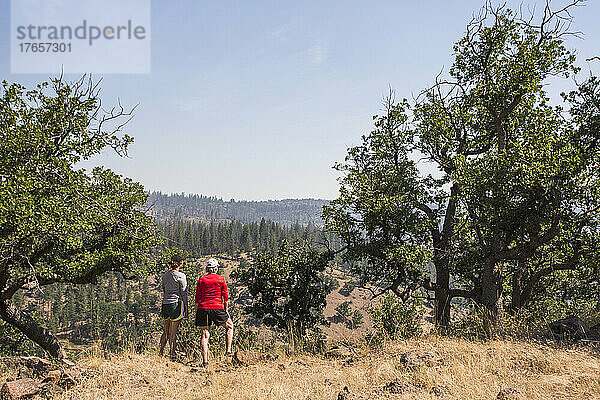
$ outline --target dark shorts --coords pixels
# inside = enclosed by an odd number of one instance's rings
[[[178,321],[182,319],[184,315],[183,301],[179,301],[174,303],[162,304],[160,314],[163,319],[167,320]]]
[[[220,326],[225,324],[229,318],[229,314],[223,309],[197,309],[196,314],[195,321],[195,325],[201,327],[207,327],[213,324]]]

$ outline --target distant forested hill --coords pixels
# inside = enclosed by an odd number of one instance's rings
[[[281,225],[288,226],[297,223],[304,225],[311,223],[317,226],[322,226],[321,214],[323,205],[327,204],[328,200],[312,199],[294,199],[259,201],[238,201],[234,200],[226,201],[215,197],[192,194],[164,194],[160,192],[151,192],[148,201],[151,215],[158,220],[187,218],[211,221],[220,220],[235,220],[243,222],[259,222],[263,219],[274,221]]]

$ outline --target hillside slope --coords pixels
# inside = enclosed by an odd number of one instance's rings
[[[302,225],[313,224],[320,227],[323,223],[321,218],[322,207],[330,201],[319,199],[292,199],[257,201],[231,200],[227,201],[215,197],[192,194],[164,194],[160,192],[151,192],[148,198],[149,213],[157,220],[161,220],[177,218],[188,218],[208,221],[233,220],[244,222],[260,222],[262,218],[287,226],[297,222]]]
[[[88,378],[59,397],[63,400],[72,399],[282,399],[440,399],[600,399],[600,354],[587,351],[556,349],[532,344],[495,341],[486,343],[478,343],[430,336],[426,338],[391,344],[384,349],[372,352],[360,348],[350,360],[327,359],[311,356],[281,357],[277,360],[246,367],[234,367],[224,360],[215,362],[207,371],[168,361],[153,354],[124,354],[107,359],[92,357],[81,362],[81,367],[88,371]]]

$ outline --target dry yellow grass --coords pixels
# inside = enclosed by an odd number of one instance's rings
[[[247,367],[234,368],[224,363],[215,362],[207,373],[203,370],[196,371],[185,365],[169,362],[155,355],[124,354],[107,359],[92,357],[81,362],[81,367],[90,371],[90,377],[62,395],[58,399],[183,399],[336,399],[344,386],[359,399],[495,399],[501,390],[510,388],[519,391],[514,398],[531,399],[600,399],[600,356],[589,351],[556,349],[527,343],[497,341],[480,343],[431,336],[426,338],[393,343],[380,350],[370,353],[365,350],[355,358],[354,363],[347,365],[341,360],[332,360],[309,356],[296,356]],[[403,352],[428,355],[424,365],[410,368],[400,359]]]

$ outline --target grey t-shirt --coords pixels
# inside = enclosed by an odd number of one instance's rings
[[[184,273],[170,269],[167,269],[162,276],[162,287],[163,295],[162,304],[169,304],[177,302],[181,300],[187,305],[187,301],[188,297],[187,292],[187,281]]]

